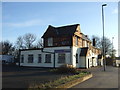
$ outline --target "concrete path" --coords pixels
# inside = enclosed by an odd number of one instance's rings
[[[71,88],[118,88],[118,68],[110,66],[107,66],[106,69],[106,71],[103,70],[103,67],[96,67],[88,69],[87,71],[89,71],[93,73],[93,77],[92,78],[88,80],[73,87]]]

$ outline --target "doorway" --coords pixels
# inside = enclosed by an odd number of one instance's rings
[[[89,67],[89,58],[88,60],[88,69]]]

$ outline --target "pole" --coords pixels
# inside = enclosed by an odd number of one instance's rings
[[[106,66],[105,55],[105,45],[104,32],[104,12],[103,7],[107,5],[108,4],[103,4],[102,7],[102,17],[103,29],[103,56],[104,68],[104,72],[106,70]]]
[[[113,36],[112,38],[112,60],[113,58]]]
[[[54,54],[54,69],[55,67],[55,52]]]
[[[112,37],[112,60],[113,58],[113,41],[114,37]]]

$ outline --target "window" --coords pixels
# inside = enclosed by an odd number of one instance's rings
[[[76,39],[75,42],[76,40],[76,45],[78,45],[78,37],[76,35]]]
[[[24,55],[21,55],[21,63],[24,63]]]
[[[28,63],[33,63],[33,54],[29,54],[31,55],[28,55]]]
[[[48,38],[48,46],[53,46],[53,38]]]
[[[45,63],[51,63],[51,54],[46,54],[45,59]]]
[[[76,63],[78,63],[78,54],[76,54]]]
[[[82,40],[82,47],[84,47],[84,40]]]
[[[38,54],[38,63],[41,63],[41,54]]]
[[[65,54],[61,53],[59,53],[58,56],[58,63],[65,63]]]
[[[89,47],[89,42],[87,42],[87,47]]]
[[[85,45],[86,48],[87,46],[87,41],[84,41]]]

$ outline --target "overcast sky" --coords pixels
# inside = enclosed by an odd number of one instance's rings
[[[3,2],[2,5],[2,39],[12,41],[10,42],[15,43],[17,37],[23,35],[27,33],[32,33],[36,35],[38,40],[41,37],[46,30],[49,24],[50,25],[57,27],[66,25],[79,24],[80,24],[81,32],[82,32],[90,37],[93,35],[95,35],[101,37],[102,37],[103,32],[102,31],[102,17],[101,13],[102,5],[104,2],[15,2]],[[115,49],[118,49],[118,3],[116,2],[105,2],[107,3],[107,7],[104,7],[105,23],[105,36],[112,40],[112,37],[114,37],[114,45]]]

